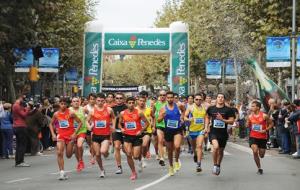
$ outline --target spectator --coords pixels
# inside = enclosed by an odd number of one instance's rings
[[[2,112],[0,115],[0,123],[2,138],[2,158],[7,158],[5,159],[14,158],[12,145],[13,141],[13,132],[12,123],[11,104],[7,103],[6,102],[3,106],[4,110],[0,110]]]
[[[51,137],[50,138],[50,133],[49,124],[54,112],[53,109],[53,108],[48,99],[44,99],[43,104],[42,112],[45,116],[45,119],[41,130],[42,138],[42,143],[45,150],[52,150],[53,143]]]
[[[296,146],[296,151],[292,156],[295,158],[300,158],[300,109],[293,105],[290,105],[288,108],[289,112],[291,112],[290,116],[288,117],[287,121],[289,121],[291,126],[293,130],[293,137],[295,138],[292,138]],[[294,102],[297,104],[300,102]]]
[[[27,138],[28,138],[26,121],[25,120],[28,114],[28,109],[26,103],[24,102],[24,98],[26,98],[22,95],[21,94],[14,104],[12,108],[13,122],[13,126],[14,132],[16,136],[16,147],[15,162],[15,166],[18,167],[30,167],[30,165],[24,162],[24,157],[26,149],[27,143]]]

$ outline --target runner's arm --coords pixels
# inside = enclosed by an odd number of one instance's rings
[[[158,118],[157,119],[158,124],[159,122],[163,121],[164,118],[166,113],[164,112],[166,112],[165,108],[161,108],[159,114]]]
[[[89,113],[86,120],[86,125],[88,130],[91,131],[92,129],[92,125],[91,127],[90,122],[92,114],[93,113]]]
[[[75,131],[76,134],[80,129],[82,125],[82,122],[76,114],[73,115],[74,120],[78,123],[78,127],[77,128]]]
[[[145,124],[142,129],[142,132],[145,131],[145,130],[149,125],[150,124],[146,117],[145,116],[143,112],[140,112],[139,114],[141,119]]]
[[[210,131],[210,127],[209,126],[211,117],[210,119],[210,116],[207,114],[206,113],[205,120],[205,130],[208,134]]]
[[[122,111],[119,115],[119,121],[118,126],[120,130],[121,128],[122,134],[124,130],[124,129],[122,125],[123,121],[123,117],[124,111]]]
[[[56,115],[58,114],[54,113],[53,118],[52,116],[51,120],[49,124],[49,128],[51,133],[52,139],[56,139],[56,133],[55,135],[53,124],[54,126],[54,122],[56,119]]]
[[[112,124],[113,128],[112,126],[112,132],[116,131],[115,130],[116,118],[114,113],[112,109],[110,108],[109,107],[111,119]]]
[[[265,119],[267,123],[267,127],[265,132],[272,128],[273,128],[273,122],[271,118],[266,114],[264,114],[264,119]]]
[[[187,108],[184,115],[184,120],[186,121],[190,121],[190,119],[188,117],[190,113],[190,109],[188,108]]]

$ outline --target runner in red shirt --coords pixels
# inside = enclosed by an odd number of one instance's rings
[[[96,104],[94,108],[89,114],[87,118],[88,129],[92,131],[92,136],[93,148],[95,152],[97,162],[99,166],[100,170],[100,178],[104,178],[105,177],[105,173],[101,157],[102,154],[105,158],[109,155],[108,151],[109,151],[110,140],[111,130],[111,126],[115,126],[115,116],[113,111],[110,107],[104,106],[105,102],[105,95],[102,93],[98,93],[97,96],[96,100]],[[92,123],[92,125],[89,124]],[[112,123],[113,125],[110,124]]]
[[[67,99],[63,98],[62,98],[59,103],[60,107],[58,111],[54,113],[54,114],[49,125],[53,141],[57,141],[57,159],[60,172],[59,180],[65,180],[68,178],[65,173],[64,170],[64,160],[63,156],[65,147],[66,145],[66,156],[67,158],[71,158],[73,154],[73,149],[74,141],[76,138],[76,133],[81,127],[82,123],[80,119],[74,114],[76,113],[70,112],[70,111],[67,106]],[[54,125],[55,121],[57,121],[59,125],[58,129],[57,130],[57,135],[55,134],[54,129]],[[74,124],[75,120],[78,124],[78,126],[76,130],[75,131]]]
[[[249,116],[247,121],[247,125],[250,129],[250,133],[249,144],[253,152],[254,159],[256,164],[258,168],[258,172],[256,173],[262,175],[263,173],[263,169],[261,169],[260,157],[261,158],[263,158],[265,154],[267,141],[267,131],[271,128],[273,127],[273,123],[271,119],[270,119],[268,115],[260,111],[261,107],[261,103],[257,101],[253,101],[251,104],[251,112],[252,112]]]
[[[135,98],[131,97],[128,97],[126,103],[127,101],[127,106],[128,108],[120,113],[119,123],[119,127],[121,130],[124,136],[124,146],[127,157],[127,161],[130,168],[132,172],[130,179],[134,181],[137,177],[134,161],[133,159],[138,160],[141,158],[142,133],[147,127],[149,123],[142,111],[139,111],[139,110],[135,108]],[[140,125],[142,120],[145,124],[144,126]]]

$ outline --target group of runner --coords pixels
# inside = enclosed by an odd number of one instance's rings
[[[227,126],[233,124],[236,118],[234,110],[225,104],[225,95],[221,93],[217,94],[216,100],[212,101],[210,96],[206,97],[204,93],[200,93],[188,96],[187,101],[180,101],[178,95],[171,91],[160,90],[158,98],[149,98],[147,92],[143,91],[136,97],[129,97],[125,98],[124,94],[118,93],[114,94],[110,93],[106,95],[102,93],[88,95],[88,102],[85,106],[78,97],[72,97],[70,107],[68,107],[68,100],[62,97],[59,103],[59,109],[53,116],[49,126],[53,140],[57,142],[57,159],[59,170],[59,180],[64,180],[68,178],[64,169],[64,152],[69,159],[75,153],[77,161],[77,171],[79,172],[85,168],[83,160],[83,144],[86,140],[90,147],[91,158],[90,163],[93,164],[98,163],[100,171],[99,178],[105,178],[105,171],[102,158],[109,155],[110,146],[112,143],[114,150],[114,156],[117,168],[116,174],[122,174],[123,170],[121,162],[121,150],[125,153],[127,158],[127,162],[131,171],[130,179],[133,180],[137,179],[136,165],[140,173],[146,165],[145,158],[150,154],[149,149],[152,139],[154,139],[154,146],[157,156],[156,158],[161,166],[165,166],[165,152],[166,150],[169,164],[169,175],[172,176],[181,169],[180,154],[184,134],[188,134],[194,155],[194,161],[196,164],[196,172],[202,172],[201,162],[203,155],[203,146],[208,140],[212,145],[213,168],[212,171],[214,175],[219,175],[221,170],[221,164],[223,157],[225,148],[228,138]],[[261,105],[258,101],[251,102],[251,112],[248,118],[247,126],[251,128],[250,139],[249,143],[253,151],[254,159],[258,169],[258,175],[263,173],[259,159],[264,157],[267,140],[267,132],[272,126],[272,122],[267,115],[260,111]]]

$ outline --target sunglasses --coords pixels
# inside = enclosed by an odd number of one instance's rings
[[[114,99],[119,100],[124,99],[121,97],[117,97]]]
[[[135,102],[129,102],[126,104],[135,104]]]
[[[166,96],[166,94],[160,94],[160,96]]]
[[[202,99],[193,99],[196,101],[200,101]]]

